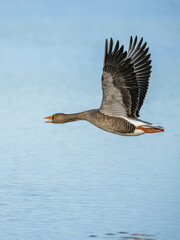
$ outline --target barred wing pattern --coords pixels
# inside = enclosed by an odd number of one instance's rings
[[[101,112],[106,115],[117,117],[127,116],[136,118],[137,117],[147,91],[149,77],[150,75],[150,60],[148,61],[150,55],[146,55],[148,51],[148,48],[145,49],[146,43],[141,46],[143,40],[142,38],[136,47],[137,40],[137,36],[133,42],[132,36],[130,40],[129,51],[124,53],[124,46],[119,47],[119,42],[118,40],[113,50],[113,41],[111,37],[109,47],[108,49],[108,42],[106,39],[105,48],[104,65],[103,69],[102,82],[103,97],[100,109]]]

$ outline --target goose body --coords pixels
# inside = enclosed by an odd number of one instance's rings
[[[147,133],[162,132],[164,131],[163,127],[157,126],[147,122],[138,119],[140,110],[145,98],[149,83],[149,79],[151,71],[151,65],[150,54],[148,54],[148,48],[146,48],[146,43],[143,44],[143,37],[137,44],[137,35],[134,40],[130,37],[129,50],[124,52],[124,46],[119,47],[119,41],[117,41],[115,46],[113,49],[113,41],[111,37],[110,43],[106,40],[105,44],[104,67],[103,65],[102,84],[103,96],[101,105],[99,109],[94,109],[79,113],[71,114],[57,113],[45,118],[51,120],[45,122],[52,123],[63,123],[81,120],[86,120],[97,127],[109,132],[126,136],[135,136]]]

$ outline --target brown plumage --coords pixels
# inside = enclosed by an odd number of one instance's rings
[[[105,42],[105,51],[102,81],[103,99],[100,108],[87,111],[81,113],[71,114],[58,113],[45,118],[50,119],[49,123],[63,123],[81,120],[85,120],[98,127],[106,131],[117,134],[130,136],[140,135],[144,133],[161,132],[165,130],[162,127],[156,126],[138,119],[140,109],[144,101],[148,87],[151,70],[151,65],[150,54],[147,54],[149,49],[146,46],[145,42],[142,46],[143,39],[142,37],[137,45],[137,35],[134,40],[131,36],[130,41],[128,52],[124,51],[124,46],[119,47],[119,42],[118,40],[113,50],[113,41],[111,37],[109,47],[108,46],[108,41]]]

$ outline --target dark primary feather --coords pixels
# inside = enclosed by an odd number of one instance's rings
[[[146,48],[147,43],[145,42],[142,46],[143,38],[141,38],[141,39],[137,45],[136,46],[137,40],[137,35],[135,38],[133,43],[133,41],[132,35],[130,39],[129,49],[127,55],[127,59],[131,58],[131,63],[133,63],[134,71],[135,72],[139,90],[139,100],[137,106],[136,113],[135,113],[137,117],[139,116],[139,112],[143,103],[148,89],[150,73],[151,73],[151,60],[149,60],[150,56],[150,54],[147,54],[149,50],[149,48]]]
[[[125,110],[127,114],[125,115],[129,116],[134,117],[136,116],[131,114],[136,111],[135,110],[137,106],[138,98],[138,85],[134,71],[133,65],[131,62],[131,58],[127,59],[127,53],[128,52],[124,51],[124,46],[121,46],[120,50],[119,48],[119,42],[117,42],[113,51],[113,41],[111,37],[110,43],[108,49],[108,42],[106,39],[105,49],[104,66],[103,71],[103,75],[102,79],[104,79],[105,75],[105,73],[110,73],[110,74],[113,79],[113,84],[117,91],[118,90],[122,97],[123,102],[123,106],[122,106]],[[108,88],[102,80],[103,91],[103,95],[108,95],[104,92],[109,90],[105,89]],[[108,103],[112,104],[114,108],[116,107],[118,113],[118,100],[115,107],[114,107],[113,103]],[[114,96],[118,93],[112,93],[112,97]],[[102,104],[106,101],[106,104],[108,104],[105,98]],[[120,106],[119,106],[119,110],[120,114],[121,112]]]
[[[143,103],[147,90],[151,71],[150,70],[151,68],[150,54],[147,55],[148,49],[145,42],[142,46],[143,39],[142,37],[137,45],[137,35],[134,40],[134,42],[132,36],[130,39],[129,48],[128,52],[124,52],[124,48],[123,44],[119,50],[119,42],[118,40],[113,50],[113,41],[111,37],[108,49],[108,42],[106,38],[105,49],[104,64],[102,80],[103,91],[103,95],[105,95],[105,91],[107,91],[108,86],[103,85],[103,75],[105,78],[105,73],[109,73],[113,80],[113,84],[116,90],[118,90],[122,97],[123,103],[121,107],[125,109],[127,113],[127,116],[136,118],[139,114],[139,111]],[[103,98],[101,109],[103,104],[108,105],[107,96],[106,99]]]

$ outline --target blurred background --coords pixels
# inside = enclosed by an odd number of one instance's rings
[[[59,239],[71,240],[95,238],[100,239],[147,239],[180,240],[180,161],[179,143],[180,139],[179,123],[180,111],[180,79],[180,47],[180,2],[176,0],[145,1],[141,0],[134,1],[108,0],[100,1],[66,0],[33,0],[29,1],[13,0],[0,1],[0,130],[0,239],[13,240]],[[44,124],[44,117],[57,112],[73,113],[93,108],[99,108],[102,96],[100,79],[102,72],[105,39],[112,37],[128,48],[130,35],[142,37],[148,42],[152,60],[152,72],[148,93],[140,114],[142,119],[165,127],[166,131],[160,134],[148,134],[137,137],[126,137],[110,134],[82,121],[62,125]]]

